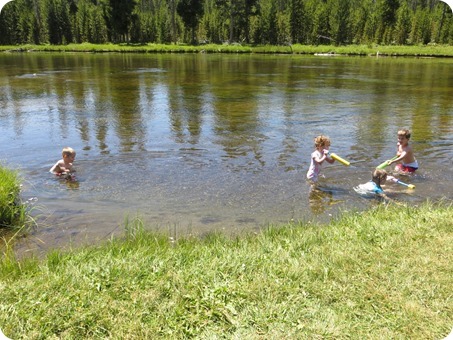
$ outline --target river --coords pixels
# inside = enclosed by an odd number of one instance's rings
[[[378,165],[395,154],[398,128],[409,128],[412,132],[411,143],[420,167],[415,175],[399,177],[404,181],[416,185],[412,190],[396,184],[386,185],[389,196],[399,201],[418,204],[427,200],[452,199],[453,173],[453,59],[437,59],[365,57],[324,57],[289,55],[36,53],[0,53],[0,160],[2,165],[18,169],[23,182],[22,198],[30,204],[39,227],[16,245],[18,251],[33,253],[85,243],[98,242],[123,233],[128,220],[140,219],[147,228],[164,232],[176,238],[187,234],[200,235],[211,231],[234,232],[258,230],[269,225],[292,221],[325,222],[344,211],[363,211],[378,202],[358,196],[352,188],[371,179],[371,172]],[[329,135],[332,144],[330,150],[351,162],[350,167],[337,163],[323,165],[322,191],[311,191],[305,179],[314,145],[313,138],[320,134]],[[47,171],[59,159],[63,146],[72,146],[77,152],[75,163],[77,181],[69,183],[56,178]]]

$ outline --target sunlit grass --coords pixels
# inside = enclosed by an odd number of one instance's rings
[[[327,225],[294,224],[268,228],[259,233],[230,237],[220,234],[212,234],[202,239],[185,238],[174,241],[165,236],[145,232],[143,224],[139,219],[126,222],[125,239],[113,240],[101,246],[76,249],[69,252],[52,251],[44,260],[17,260],[3,258],[0,268],[0,292],[2,299],[0,310],[0,326],[6,335],[12,338],[96,338],[129,339],[156,338],[311,339],[315,338],[356,339],[441,339],[451,331],[453,314],[451,287],[451,278],[453,258],[452,204],[426,204],[419,206],[382,206],[363,213],[348,213]]]
[[[21,227],[25,220],[25,208],[20,199],[20,182],[17,172],[9,169],[0,165],[0,228],[14,228]]]
[[[104,52],[133,53],[251,53],[284,54],[304,54],[329,53],[347,55],[413,56],[422,57],[453,57],[453,46],[449,45],[438,45],[434,44],[426,45],[402,46],[358,45],[337,46],[327,45],[303,45],[299,44],[279,46],[273,45],[218,44],[195,45],[197,46],[182,44],[97,44],[84,43],[80,44],[56,45],[32,45],[10,46],[0,46],[0,51],[44,51],[67,52],[83,52],[100,53]]]
[[[8,271],[12,268],[22,265],[15,260],[14,253],[14,244],[18,238],[28,231],[35,225],[35,221],[31,214],[32,208],[30,204],[22,202],[20,195],[21,187],[18,171],[10,169],[0,165],[0,253],[3,257],[1,271]]]

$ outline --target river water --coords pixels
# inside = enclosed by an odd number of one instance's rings
[[[405,127],[412,131],[411,143],[420,166],[415,176],[405,176],[400,179],[417,187],[413,190],[395,184],[386,186],[389,196],[400,201],[418,204],[427,200],[453,199],[453,59],[290,56],[286,55],[128,54],[1,53],[0,58],[0,164],[19,170],[23,183],[22,198],[29,202],[39,226],[16,246],[19,252],[38,252],[80,244],[98,242],[123,233],[126,220],[140,219],[150,229],[163,231],[174,237],[190,234],[199,235],[212,231],[242,232],[291,221],[327,221],[344,211],[362,211],[378,203],[357,195],[352,188],[369,180],[374,167],[395,154],[398,129]],[[331,136],[331,150],[352,163],[349,167],[336,163],[323,165],[322,191],[312,192],[305,179],[313,147],[313,138],[320,134]],[[77,181],[69,183],[56,178],[47,171],[59,159],[63,146],[72,146],[77,152],[75,163]]]

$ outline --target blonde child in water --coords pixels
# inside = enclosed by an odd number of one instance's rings
[[[50,172],[58,176],[65,175],[69,175],[76,170],[73,169],[73,163],[76,156],[76,152],[72,148],[68,147],[64,147],[62,151],[62,159],[57,162],[50,170]]]
[[[330,140],[328,136],[320,135],[315,138],[314,141],[315,147],[315,151],[311,155],[311,163],[309,169],[307,173],[307,178],[312,184],[317,183],[319,175],[320,174],[323,162],[326,161],[331,164],[336,161],[328,156],[330,144]]]
[[[409,144],[409,140],[411,136],[411,132],[406,129],[402,129],[398,131],[397,156],[395,159],[389,160],[387,162],[388,166],[394,163],[400,163],[395,166],[395,170],[400,172],[411,173],[415,172],[419,168],[418,163],[414,155],[412,148]]]

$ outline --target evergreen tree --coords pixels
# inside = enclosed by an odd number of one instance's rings
[[[165,43],[178,41],[184,34],[184,29],[191,33],[188,41],[208,40],[217,44],[225,41],[261,44],[278,44],[295,43],[318,44],[373,43],[382,44],[426,44],[431,42],[451,44],[453,39],[453,14],[449,6],[440,0],[14,0],[6,4],[0,14],[0,44],[50,43],[55,44],[90,42],[98,43],[130,41],[144,43],[150,42]]]
[[[196,43],[195,31],[204,12],[203,4],[203,0],[181,0],[177,6],[177,12],[181,17],[186,27],[191,29],[191,37],[192,43]]]
[[[452,11],[446,3],[439,3],[436,7],[434,11],[434,19],[436,23],[435,28],[436,29],[435,40],[438,43],[442,41],[448,41],[448,22],[451,23]],[[445,24],[445,23],[447,22],[447,28]]]
[[[106,23],[104,19],[102,8],[98,4],[97,6],[91,7],[89,12],[90,14],[89,19],[90,17],[89,26],[89,31],[88,42],[99,44],[108,42],[108,35]]]
[[[330,0],[329,3],[330,14],[329,16],[330,36],[333,42],[337,45],[344,44],[350,42],[349,39],[349,17],[350,13],[349,6],[349,2],[342,0]]]
[[[72,34],[70,25],[69,14],[69,8],[67,0],[48,0],[47,7],[47,22],[49,34],[49,42],[52,44],[66,44],[72,42]]]
[[[350,36],[352,40],[351,43],[362,43],[365,39],[365,30],[366,24],[370,16],[367,4],[367,0],[353,0],[351,4],[350,29]]]
[[[107,11],[110,22],[110,26],[112,30],[111,34],[114,42],[124,42],[129,40],[129,29],[133,18],[133,14],[136,4],[136,0],[108,0],[108,7]]]
[[[215,43],[222,43],[225,39],[225,23],[224,16],[221,10],[217,5],[215,0],[205,0],[205,9],[203,18],[201,19],[201,23],[203,35],[204,40]]]
[[[290,19],[291,35],[292,43],[303,43],[307,42],[308,20],[307,16],[305,12],[304,1],[302,0],[290,0],[290,6],[289,4],[290,12]]]
[[[404,45],[408,42],[411,25],[411,20],[409,8],[407,2],[403,2],[397,12],[396,17],[395,40],[396,43],[400,45]]]
[[[416,11],[412,23],[412,27],[410,37],[412,44],[428,44],[431,40],[431,26],[430,19],[428,13],[428,9],[424,6],[419,6]]]
[[[4,6],[0,13],[0,32],[3,32],[0,35],[0,44],[5,45],[13,45],[21,43],[17,36],[18,18],[19,14],[18,13],[18,4],[20,0],[16,0],[8,3]]]
[[[330,44],[335,43],[335,38],[330,37],[330,32],[331,32],[329,24],[329,9],[326,2],[321,1],[312,13],[313,17],[312,36],[312,43],[317,44]]]

